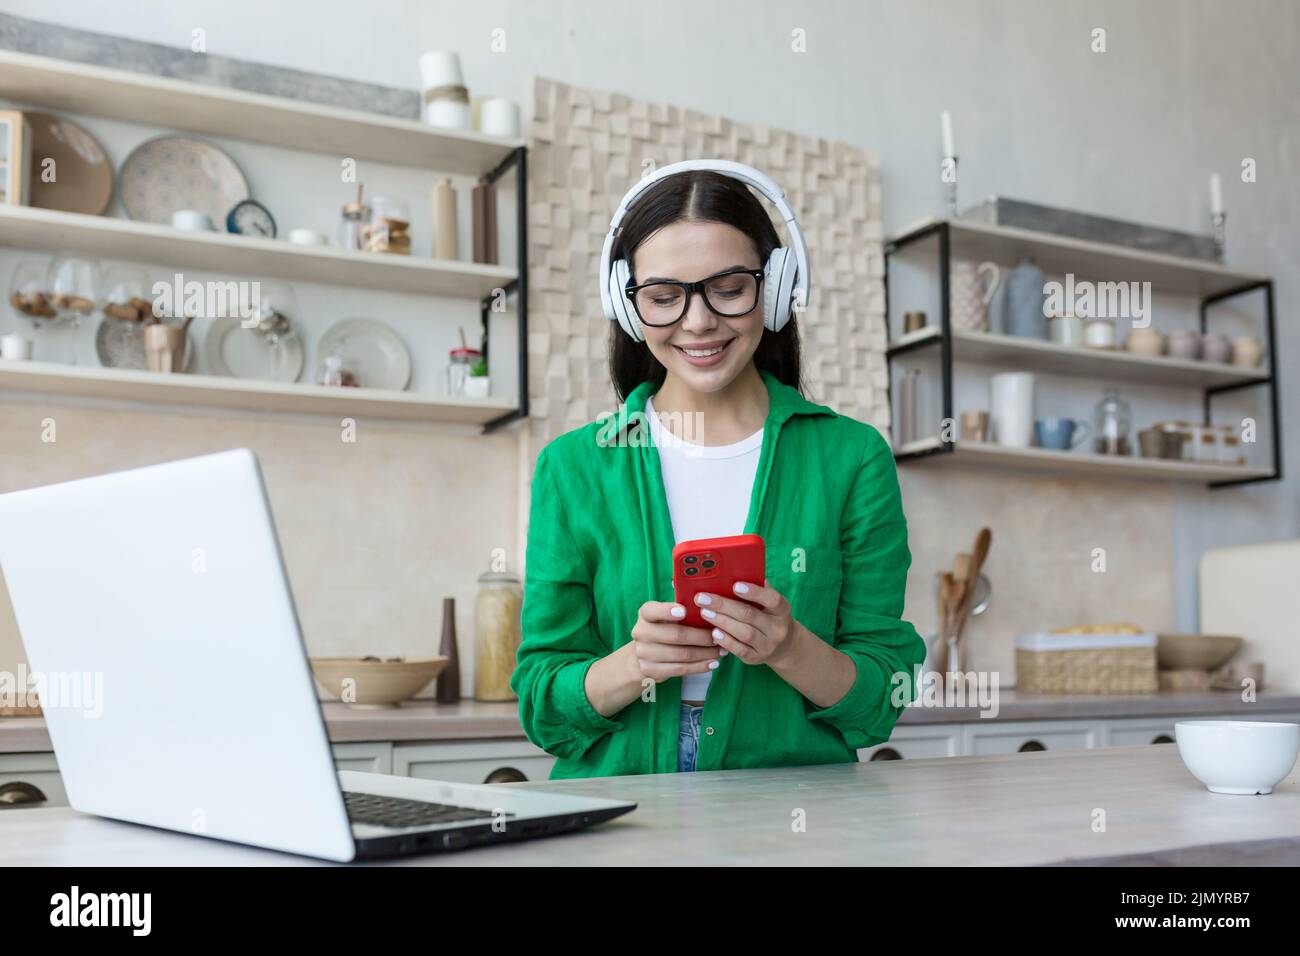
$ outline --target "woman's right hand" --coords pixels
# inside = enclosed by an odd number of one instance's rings
[[[679,622],[685,615],[685,608],[673,602],[647,601],[640,606],[637,621],[632,630],[632,643],[641,675],[658,683],[670,678],[692,674],[705,673],[717,666],[718,656],[727,654],[713,640],[710,629],[685,625]]]

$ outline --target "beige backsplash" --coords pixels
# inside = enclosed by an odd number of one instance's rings
[[[1014,682],[1014,642],[1016,634],[1078,624],[1126,621],[1154,632],[1171,630],[1175,621],[1175,589],[1173,577],[1173,490],[1163,483],[1069,480],[1018,475],[1012,471],[942,468],[918,461],[899,469],[913,562],[909,577],[905,614],[927,638],[936,632],[935,571],[950,567],[957,551],[970,551],[977,529],[986,524],[993,530],[993,543],[984,569],[994,592],[988,611],[973,620],[966,631],[969,669],[999,671],[1001,687]],[[1093,572],[1093,550],[1105,549],[1105,573]]]
[[[493,548],[502,547],[513,565],[518,552],[519,456],[514,433],[480,436],[419,425],[361,423],[356,444],[345,444],[334,421],[8,401],[0,404],[0,490],[6,491],[241,446],[253,448],[262,464],[309,652],[320,656],[367,654],[417,656],[436,652],[443,596],[456,597],[464,692],[473,688],[472,612],[478,574],[485,570]],[[969,628],[970,666],[1001,671],[1008,686],[1014,672],[1013,637],[1019,632],[1088,622],[1128,620],[1157,631],[1174,624],[1172,490],[1161,484],[1067,481],[990,471],[959,472],[919,463],[899,468],[913,556],[905,613],[925,635],[934,631],[933,574],[969,544],[982,523],[996,534],[986,571],[995,588],[992,607]],[[12,669],[23,656],[7,598],[0,602],[0,669]],[[56,417],[58,442],[40,442],[41,418]],[[1106,549],[1107,572],[1092,572],[1093,548]]]
[[[309,654],[321,656],[368,654],[415,657],[438,652],[443,596],[456,598],[463,689],[473,689],[473,606],[479,574],[487,569],[493,547],[503,547],[513,568],[516,531],[516,436],[510,433],[482,436],[417,424],[359,424],[356,444],[343,443],[335,420],[107,408],[102,406],[0,401],[0,492],[243,446],[253,449],[261,462]],[[0,669],[12,669],[23,656],[7,594],[0,598]],[[41,419],[55,417],[57,442],[41,443]]]

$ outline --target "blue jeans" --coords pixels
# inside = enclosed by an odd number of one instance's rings
[[[680,712],[679,731],[678,772],[690,772],[695,770],[701,727],[703,705],[693,705],[682,702]]]

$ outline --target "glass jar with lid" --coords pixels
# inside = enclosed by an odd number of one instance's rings
[[[409,205],[405,199],[393,196],[375,196],[371,204],[369,221],[362,231],[364,251],[408,255],[410,251],[410,238],[409,234],[410,218]]]
[[[1199,427],[1196,455],[1196,460],[1209,463],[1218,463],[1220,459],[1220,443],[1221,433],[1218,427],[1206,424]]]
[[[449,355],[449,363],[445,371],[445,384],[448,396],[462,396],[466,394],[466,381],[470,374],[471,368],[483,357],[480,350],[464,347],[458,347],[450,350]]]
[[[340,248],[346,251],[361,251],[363,243],[363,231],[368,222],[370,211],[362,199],[364,185],[358,184],[356,201],[343,204],[337,235],[337,241]]]
[[[1131,454],[1130,430],[1131,426],[1131,412],[1128,403],[1119,396],[1116,388],[1106,388],[1102,399],[1095,405],[1094,416],[1094,450],[1101,454],[1127,456]]]
[[[517,699],[510,685],[521,640],[521,614],[523,595],[519,577],[508,571],[488,571],[478,578],[479,589],[475,606],[475,699],[485,701],[505,701]]]

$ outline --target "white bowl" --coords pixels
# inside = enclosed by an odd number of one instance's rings
[[[1228,720],[1192,720],[1175,722],[1175,736],[1179,753],[1187,769],[1212,792],[1228,794],[1267,794],[1292,771],[1300,751],[1300,724],[1279,722]]]

